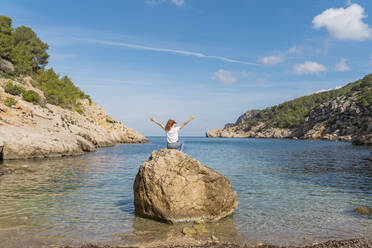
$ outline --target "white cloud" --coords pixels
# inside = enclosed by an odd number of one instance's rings
[[[161,52],[172,54],[176,54],[188,56],[192,56],[202,58],[214,59],[230,63],[235,63],[247,65],[257,65],[256,63],[248,62],[229,58],[220,56],[208,55],[202,53],[190,51],[181,50],[164,48],[153,47],[140,45],[121,42],[116,42],[103,40],[89,39],[79,39],[77,40],[88,42],[111,46],[123,47],[131,49],[143,50]]]
[[[172,3],[179,7],[182,7],[184,4],[184,0],[171,0]]]
[[[280,63],[284,61],[284,56],[280,55],[276,56],[271,56],[260,58],[258,61],[263,64],[270,65],[275,65]]]
[[[294,71],[293,69],[294,74],[298,75],[309,74],[319,74],[319,73],[328,71],[328,68],[325,66],[316,62],[308,61],[306,61],[306,62],[302,64],[298,64],[294,65]]]
[[[346,60],[345,58],[341,58],[341,60],[336,64],[334,69],[336,70],[334,71],[342,72],[350,70],[349,66],[347,65]]]
[[[236,82],[236,78],[233,73],[234,72],[222,69],[219,69],[215,74],[213,78],[213,79],[218,81],[224,84],[232,84]]]
[[[342,88],[342,86],[338,86],[334,88],[332,88],[319,90],[313,93],[314,94],[316,94],[329,91],[334,90],[336,90]]]
[[[328,30],[332,37],[343,40],[364,40],[370,38],[372,35],[372,30],[369,26],[361,20],[368,16],[364,13],[364,8],[357,4],[353,4],[345,8],[331,8],[326,10],[322,13],[316,16],[313,20],[313,28],[318,29],[324,27]]]

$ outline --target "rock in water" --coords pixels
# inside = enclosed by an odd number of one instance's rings
[[[182,152],[172,149],[161,149],[163,150],[154,151],[148,160],[141,165],[134,182],[134,197],[135,211],[137,215],[167,222],[198,221],[198,220],[213,221],[218,220],[233,213],[238,204],[236,192],[232,190],[232,186],[228,179],[224,176]]]
[[[366,206],[361,206],[357,207],[354,211],[359,214],[364,215],[372,215],[372,209]]]

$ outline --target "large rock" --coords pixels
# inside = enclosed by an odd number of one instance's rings
[[[0,58],[0,70],[8,74],[14,74],[14,67],[12,63],[10,61]]]
[[[218,220],[233,213],[238,204],[236,192],[232,191],[232,186],[228,179],[224,176],[210,168],[205,166],[195,159],[182,152],[170,149],[162,149],[164,150],[154,151],[148,160],[142,164],[139,170],[134,183],[134,197],[135,211],[137,215],[167,222],[197,221],[198,220],[213,221]]]

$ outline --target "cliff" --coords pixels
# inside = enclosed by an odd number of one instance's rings
[[[44,92],[33,86],[34,84],[32,77],[20,77],[11,79],[0,77],[0,159],[20,159],[33,158],[56,157],[68,155],[75,155],[82,154],[87,151],[95,151],[96,147],[112,146],[121,143],[130,143],[149,142],[146,138],[133,129],[126,126],[122,123],[107,115],[105,111],[102,107],[88,99],[78,99],[79,111],[47,103]],[[7,84],[20,87],[25,91],[30,92],[36,92],[40,99],[36,101],[43,104],[35,103],[32,98],[26,97],[25,92],[21,95],[7,93],[5,90]]]
[[[235,123],[226,124],[223,129],[213,129],[206,132],[206,137],[249,138],[282,138],[305,139],[317,139],[351,141],[357,145],[372,145],[372,73],[362,79],[347,85],[341,88],[317,93],[302,97],[262,110],[252,110],[241,115]]]

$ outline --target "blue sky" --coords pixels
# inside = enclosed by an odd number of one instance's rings
[[[49,65],[62,75],[68,75],[83,90],[106,109],[109,114],[146,135],[163,135],[162,130],[149,121],[150,116],[163,122],[171,118],[181,122],[194,114],[197,118],[182,131],[182,135],[203,135],[207,129],[223,127],[225,123],[235,121],[239,115],[250,109],[263,108],[318,91],[334,88],[356,80],[372,72],[372,16],[372,1],[316,0],[309,1],[289,0],[236,0],[232,1],[198,0],[160,0],[90,1],[2,0],[0,14],[10,16],[15,27],[22,25],[31,26],[43,41],[50,45]]]

